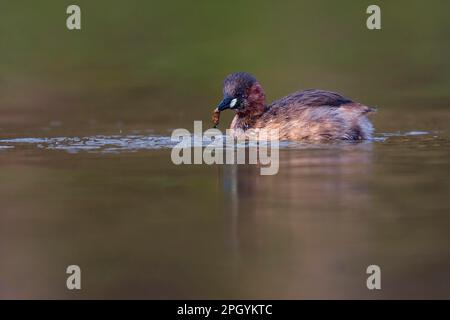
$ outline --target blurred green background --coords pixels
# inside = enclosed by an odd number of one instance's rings
[[[64,122],[67,131],[95,127],[99,132],[115,131],[117,126],[124,128],[164,130],[168,127],[190,127],[193,119],[209,120],[212,108],[220,98],[222,79],[232,71],[246,71],[255,75],[265,87],[269,101],[300,89],[320,88],[338,91],[356,100],[388,109],[402,107],[405,113],[423,109],[448,106],[450,102],[449,27],[448,17],[450,6],[449,1],[376,1],[382,12],[382,30],[373,31],[366,29],[366,8],[374,1],[284,1],[276,4],[271,1],[125,1],[76,1],[82,11],[82,31],[69,31],[66,27],[66,8],[72,1],[45,1],[38,5],[30,1],[2,1],[0,5],[0,125],[3,135],[17,134],[56,121]]]

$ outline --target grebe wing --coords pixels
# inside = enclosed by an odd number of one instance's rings
[[[324,106],[338,107],[342,105],[349,104],[353,103],[353,101],[337,93],[329,91],[314,89],[307,89],[309,90],[299,91],[287,96],[273,102],[270,106],[284,107],[285,106],[296,105],[305,107]]]

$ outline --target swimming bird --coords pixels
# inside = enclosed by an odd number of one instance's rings
[[[259,82],[250,74],[243,72],[229,74],[225,79],[223,85],[223,99],[216,108],[213,118],[213,122],[218,125],[220,112],[230,108],[236,112],[230,126],[235,137],[251,136],[262,129],[270,130],[275,129],[279,132],[278,139],[283,140],[327,141],[338,140],[363,140],[370,139],[373,132],[373,127],[367,116],[370,113],[375,111],[375,109],[353,101],[335,92],[316,89],[309,89],[293,93],[267,105],[265,93]]]

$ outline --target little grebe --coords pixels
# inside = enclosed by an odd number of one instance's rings
[[[294,93],[266,105],[264,90],[255,78],[247,73],[241,72],[228,75],[224,81],[223,93],[224,97],[214,112],[213,121],[217,126],[219,119],[219,113],[226,109],[233,109],[236,113],[230,127],[236,137],[247,136],[261,129],[278,129],[280,140],[314,140],[318,141],[335,140],[359,140],[370,139],[374,128],[366,115],[376,110],[351,100],[333,92],[315,89],[310,89]]]

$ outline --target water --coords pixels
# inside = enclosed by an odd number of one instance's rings
[[[135,152],[137,151],[159,149],[170,149],[179,144],[178,138],[173,139],[169,136],[145,135],[129,135],[125,136],[117,135],[111,136],[97,135],[99,136],[79,137],[60,137],[38,138],[26,138],[0,139],[0,148],[5,149],[19,148],[28,145],[41,149],[52,150],[62,150],[71,153],[75,153],[83,151],[105,153]],[[379,133],[367,141],[361,142],[341,141],[326,143],[315,143],[299,141],[279,141],[279,149],[308,149],[325,148],[327,149],[335,147],[340,148],[347,145],[358,144],[368,144],[374,142],[385,142],[391,137],[395,137],[406,138],[410,136],[417,136],[432,135],[431,139],[439,139],[438,135],[423,131],[413,131],[402,133],[398,132],[394,133]],[[202,140],[201,137],[193,136],[186,136],[190,142],[189,146],[198,147],[206,147],[211,144],[210,140]],[[248,147],[248,143],[243,142],[237,144],[237,147]],[[249,144],[257,147],[258,143]],[[226,135],[221,138],[225,141]]]
[[[83,269],[83,293],[76,296],[94,298],[350,298],[448,297],[450,291],[448,270],[450,253],[449,244],[448,160],[449,140],[440,133],[419,131],[378,134],[372,142],[323,145],[292,144],[280,148],[280,172],[274,176],[260,176],[257,166],[245,165],[205,166],[196,165],[174,166],[170,160],[170,137],[135,135],[96,136],[80,138],[21,138],[0,140],[2,224],[2,272],[7,275],[2,292],[3,297],[74,297],[64,287],[64,266],[76,263]],[[383,291],[374,294],[365,288],[365,268],[371,264],[381,265],[383,272]]]
[[[70,153],[74,153],[82,151],[87,151],[105,153],[134,152],[141,150],[149,150],[163,148],[172,148],[177,142],[172,142],[170,137],[156,136],[146,136],[138,135],[122,136],[118,135],[112,136],[100,136],[82,137],[64,137],[42,138],[21,138],[0,140],[4,145],[0,147],[5,148],[14,148],[14,146],[34,145],[37,148],[49,150],[62,150]]]
[[[440,1],[390,1],[382,4],[382,31],[368,31],[365,25],[367,4],[363,2],[287,1],[275,6],[271,1],[246,1],[237,6],[215,1],[183,2],[129,1],[125,3],[78,0],[82,10],[82,31],[73,33],[65,28],[65,5],[57,5],[52,1],[41,1],[38,9],[13,0],[0,3],[0,298],[394,298],[450,298],[450,147],[448,5]],[[193,133],[193,120],[203,120],[205,129],[210,125],[211,113],[221,97],[221,83],[226,74],[233,71],[249,71],[259,79],[270,101],[299,89],[314,88],[333,90],[379,109],[372,118],[376,129],[375,139],[369,142],[320,144],[290,143],[281,145],[279,173],[261,177],[259,165],[175,165],[170,161],[172,129],[185,128]],[[66,290],[66,268],[73,263],[82,268],[82,290],[78,292]],[[371,291],[366,289],[366,268],[373,263],[382,269],[382,291]],[[224,130],[231,120],[231,112],[222,114],[220,128]]]

